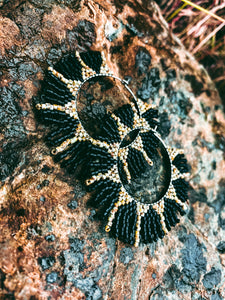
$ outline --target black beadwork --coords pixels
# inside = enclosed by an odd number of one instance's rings
[[[97,217],[105,222],[109,221],[112,211],[117,207],[110,230],[111,234],[121,240],[132,245],[137,243],[137,229],[139,234],[140,241],[144,243],[151,243],[163,238],[166,232],[179,222],[178,214],[182,215],[185,213],[181,202],[187,201],[188,195],[188,184],[182,176],[171,182],[175,190],[178,199],[163,197],[163,210],[159,213],[153,205],[149,205],[147,210],[141,217],[140,226],[138,230],[139,209],[142,203],[130,198],[128,191],[126,200],[119,200],[125,189],[124,186],[128,183],[128,179],[123,160],[119,157],[119,151],[127,146],[128,152],[126,162],[132,180],[138,177],[149,165],[144,156],[144,150],[150,160],[155,157],[160,143],[155,131],[158,121],[158,110],[152,107],[147,107],[141,115],[135,98],[134,105],[126,104],[120,107],[111,114],[106,112],[99,123],[101,135],[95,134],[89,140],[82,136],[66,147],[55,152],[54,159],[70,172],[74,174],[79,166],[80,168],[81,178],[86,181],[88,191],[92,193],[88,203],[98,210]],[[81,123],[79,117],[65,111],[65,105],[77,101],[75,94],[71,92],[66,84],[67,80],[79,81],[81,84],[89,78],[83,78],[84,65],[82,65],[80,59],[90,68],[98,74],[95,78],[91,76],[93,80],[99,80],[103,59],[100,52],[94,51],[88,51],[78,56],[72,53],[62,58],[60,62],[56,64],[54,70],[50,69],[47,73],[42,85],[40,104],[48,104],[44,108],[39,106],[36,112],[40,121],[50,125],[51,129],[46,137],[46,141],[49,146],[56,149],[66,140],[73,139]],[[173,164],[181,174],[186,173],[188,169],[187,161],[182,154],[177,154],[173,160],[170,158]],[[127,140],[122,133],[115,116],[130,130]],[[135,127],[137,117],[148,122],[148,128]],[[133,143],[137,138],[141,139],[142,150],[137,149]],[[119,181],[114,173],[107,175],[115,166],[119,173]],[[65,77],[64,82],[55,75],[55,70]],[[49,104],[62,106],[58,110],[56,106],[49,108]],[[109,146],[114,147],[115,153],[110,153]],[[106,142],[108,147],[102,146],[100,142]],[[166,229],[162,226],[164,221]]]
[[[176,168],[181,172],[179,173],[187,173],[189,171],[189,167],[187,163],[187,159],[184,156],[184,154],[178,154],[173,161],[173,165],[177,167]]]

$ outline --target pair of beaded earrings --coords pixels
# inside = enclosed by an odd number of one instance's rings
[[[169,230],[179,222],[177,214],[185,214],[188,183],[184,180],[188,169],[187,163],[181,150],[177,150],[166,146],[156,130],[158,113],[156,107],[137,99],[125,81],[113,75],[107,66],[104,54],[96,51],[90,51],[83,53],[70,54],[62,59],[54,68],[49,67],[48,72],[43,84],[40,101],[36,106],[38,117],[47,124],[51,125],[51,129],[46,139],[51,148],[51,152],[57,161],[71,172],[79,171],[88,189],[91,193],[90,204],[98,209],[98,214],[105,223],[105,231],[110,232],[119,239],[136,247],[141,243],[150,243],[164,237]],[[84,105],[78,101],[86,83],[90,85],[99,84],[100,98],[102,90],[110,90],[116,80],[130,94],[129,101],[120,100],[113,112],[105,107],[110,106],[107,93],[103,103],[98,101],[91,95],[84,92],[84,99],[91,105],[97,105],[97,112],[95,118],[92,110],[91,122],[85,121],[88,117],[88,113],[84,114],[85,109],[81,110]]]

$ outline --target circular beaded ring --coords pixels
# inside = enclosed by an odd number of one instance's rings
[[[184,214],[187,197],[187,189],[188,185],[184,178],[187,171],[187,163],[181,151],[166,147],[156,130],[158,114],[156,108],[136,98],[125,81],[113,75],[108,67],[103,53],[92,51],[71,54],[62,59],[54,68],[50,67],[43,83],[41,92],[40,103],[36,104],[37,115],[40,120],[50,125],[51,129],[46,138],[48,145],[52,148],[51,152],[56,161],[60,161],[62,167],[66,167],[71,172],[75,172],[80,165],[80,175],[85,181],[89,191],[93,191],[90,202],[93,206],[97,207],[101,218],[106,220],[106,232],[111,231],[113,235],[126,242],[138,246],[139,242],[148,243],[163,237],[179,220],[177,214]],[[129,101],[122,101],[119,106],[112,105],[113,110],[107,108],[101,116],[96,118],[94,124],[86,127],[85,119],[81,120],[82,113],[79,109],[78,102],[79,95],[85,84],[100,81],[105,78],[121,83],[130,94]],[[160,182],[160,176],[154,176],[162,173],[158,161],[163,162],[166,173],[158,193],[150,191],[155,184],[145,184],[149,178],[155,177],[155,182]],[[93,131],[91,127],[97,127],[97,133]],[[106,84],[113,85],[112,81]],[[147,189],[142,189],[144,184]],[[83,106],[81,101],[79,106]]]

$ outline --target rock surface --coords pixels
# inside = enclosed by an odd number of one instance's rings
[[[218,93],[206,72],[170,32],[156,4],[152,1],[83,0],[79,1],[40,0],[16,1],[0,1],[1,104],[0,109],[0,177],[1,181],[0,198],[1,213],[0,224],[1,235],[0,270],[0,299],[7,299],[144,299],[225,299],[225,256],[224,252],[225,208],[225,121],[220,99]],[[47,129],[36,121],[33,111],[33,99],[37,97],[47,65],[53,65],[67,52],[77,50],[82,51],[90,49],[105,51],[108,64],[116,76],[130,79],[130,87],[141,99],[159,106],[161,126],[159,130],[166,143],[174,147],[183,148],[191,168],[189,197],[190,211],[162,241],[134,248],[109,237],[102,225],[94,220],[95,210],[85,207],[89,196],[79,181],[53,162],[50,152],[42,139]]]

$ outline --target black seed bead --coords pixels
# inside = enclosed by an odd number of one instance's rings
[[[149,239],[148,237],[148,233],[149,229],[147,227],[147,218],[146,214],[143,218],[142,216],[141,223],[141,230],[140,232],[141,242],[148,243]]]
[[[133,127],[133,123],[134,113],[130,104],[126,104],[116,110],[114,113],[117,117],[119,117],[122,123],[131,128]]]
[[[150,212],[146,214],[146,226],[148,230],[148,238],[149,242],[153,242],[155,240],[154,229],[152,225],[152,223],[154,220],[154,216],[152,211],[150,211]]]
[[[69,132],[73,132],[73,136],[74,134],[75,129],[77,126],[78,122],[75,120],[71,120],[71,124],[68,124],[62,127],[63,126],[54,126],[51,132],[49,133],[48,134],[46,138],[47,140],[51,140],[53,139],[60,134],[63,135],[68,133]]]
[[[178,213],[179,212],[181,216],[184,216],[186,213],[185,209],[184,211],[179,205],[178,209]]]
[[[178,199],[179,199],[183,202],[187,201],[188,197],[188,190],[189,186],[188,182],[184,181],[186,180],[182,178],[179,178],[173,181],[172,182],[173,185],[175,189]]]
[[[79,154],[77,158],[78,159],[73,159],[73,161],[70,161],[70,158],[68,162],[69,162],[67,169],[69,173],[75,173],[78,167],[79,166],[80,166],[81,164],[82,168],[80,171],[80,176],[82,180],[85,180],[87,177],[86,172],[85,172],[88,167],[88,157],[87,153],[84,153],[84,151],[81,146],[79,149]]]
[[[116,197],[116,190],[110,186],[108,187],[104,187],[106,188],[99,191],[99,192],[94,194],[89,201],[92,205],[93,206],[98,207],[102,205],[109,200],[110,200]]]
[[[69,91],[66,84],[65,83],[61,81],[61,79],[55,76],[52,72],[48,70],[45,78],[42,85],[42,91],[44,92],[47,90],[52,91],[53,91],[58,95],[59,93],[60,99],[66,92],[66,97],[73,97],[71,93]],[[45,93],[44,93],[43,97],[45,96]]]
[[[143,221],[142,219],[143,223],[142,227],[143,226],[142,228],[144,229],[142,229],[144,234],[144,241],[145,243],[149,242],[151,243],[152,241],[150,233],[151,235],[151,228],[148,227],[148,225],[147,216],[144,216]],[[141,236],[142,238],[142,234],[141,232]]]
[[[68,125],[64,127],[58,127],[58,126],[54,128],[53,129],[50,133],[49,132],[45,138],[45,140],[48,146],[53,147],[58,146],[63,141],[67,139],[69,139],[73,137],[74,135],[74,125],[68,124],[70,125]]]
[[[64,168],[67,167],[67,172],[72,173],[76,172],[77,167],[81,165],[82,165],[82,169],[86,170],[87,169],[88,159],[88,154],[87,156],[88,150],[88,142],[77,142],[69,147],[69,148],[61,152],[54,156],[54,160],[57,162],[61,162],[61,166]]]
[[[173,206],[176,207],[177,212],[181,213],[180,214],[180,215],[184,215],[186,213],[184,209],[177,203],[174,204],[174,201],[170,199],[169,198],[168,202],[171,201]]]
[[[126,235],[126,228],[129,227],[129,222],[128,217],[131,213],[131,210],[129,205],[124,205],[122,209],[123,209],[123,213],[121,221],[121,229],[119,234],[119,238],[124,241],[128,240],[129,238],[130,237]]]
[[[134,244],[135,240],[136,220],[137,222],[136,210],[136,206],[135,202],[130,202],[130,203],[121,207],[122,213],[123,211],[123,216],[121,221],[119,235],[119,239],[127,243]]]
[[[123,183],[124,185],[128,183],[126,171],[125,173],[123,163],[119,158],[117,163],[118,165],[118,170],[120,178],[120,179]]]
[[[107,208],[112,206],[111,205],[113,202],[114,204],[116,200],[117,202],[118,196],[118,190],[112,190],[110,191],[104,196],[105,197],[100,200],[102,201],[99,201],[99,205],[105,205],[105,209],[109,209]]]
[[[163,212],[165,219],[166,227],[167,227],[169,231],[171,227],[176,225],[180,221],[178,217],[177,218],[177,214],[180,210],[180,206],[173,200],[168,198],[165,198],[164,203],[164,214]]]
[[[146,213],[142,220],[141,227],[141,238],[145,243],[150,242],[152,242],[153,241],[151,237],[151,227],[149,223],[150,215],[150,213],[147,214]]]
[[[93,184],[87,186],[88,191],[92,191],[94,190],[98,191],[99,189],[103,189],[108,186],[111,186],[116,189],[119,188],[117,187],[122,185],[117,183],[109,179],[103,179],[105,180],[96,181],[92,183]]]
[[[114,222],[113,223],[115,227],[114,232],[115,236],[118,237],[119,237],[119,235],[121,228],[121,223],[120,223],[122,215],[123,207],[119,207],[119,208],[115,216]]]
[[[159,123],[157,119],[158,119],[158,110],[152,108],[146,111],[146,112],[142,114],[142,117],[146,119],[146,120],[150,126],[150,127],[155,128]]]
[[[87,170],[86,175],[87,178],[90,178],[99,174],[100,169],[102,173],[107,173],[108,171],[111,167],[111,165],[106,165],[102,166],[102,164],[99,164],[99,167],[96,163],[96,166],[90,166],[90,163],[89,166],[89,170]]]
[[[113,200],[109,203],[108,202],[106,207],[105,205],[102,209],[103,214],[104,218],[108,217],[110,212],[114,207],[114,204],[118,201],[119,195],[119,190],[118,193]]]
[[[40,103],[49,103],[53,104],[64,105],[72,100],[74,100],[74,98],[67,87],[65,83],[63,83],[60,79],[53,75],[51,71],[48,71],[44,80],[42,84]]]
[[[47,103],[63,105],[65,104],[65,98],[63,93],[67,91],[63,91],[63,92],[60,96],[59,92],[53,90],[47,89],[46,89],[44,93],[43,95],[42,93],[41,100],[42,100],[41,103]]]
[[[117,211],[113,220],[113,222],[111,228],[111,233],[113,236],[118,238],[117,230],[118,224],[117,225],[118,221],[118,211]]]
[[[156,223],[157,221],[156,216],[154,216],[155,220],[154,224],[153,222],[152,225],[152,226],[154,234],[154,239],[152,239],[156,242],[157,241],[159,237],[158,236],[158,232],[157,227],[158,229],[158,224]]]
[[[174,159],[173,161],[173,165],[177,167],[176,168],[181,172],[179,173],[186,173],[190,170],[189,169],[186,158],[185,159],[184,154],[178,154]]]
[[[144,172],[149,165],[147,161],[145,159],[142,153],[139,151],[130,147],[129,146],[129,150],[127,158],[128,168],[132,178],[133,179],[134,179],[141,175],[140,174]]]
[[[54,123],[58,124],[62,126],[67,126],[68,124],[72,124],[73,120],[70,116],[65,114],[64,112],[60,111],[58,111],[46,109],[47,110],[44,110],[38,111],[38,116],[40,120],[41,121],[45,123],[45,124],[52,125],[52,123]]]
[[[116,161],[108,151],[107,149],[103,147],[101,148],[97,146],[92,145],[91,150],[90,157],[92,162],[94,163],[96,161],[107,162],[111,164],[115,164],[116,162]]]
[[[159,224],[158,227],[158,234],[160,239],[161,239],[165,236],[165,232],[163,231],[162,226],[160,222],[160,218],[159,217],[158,224]]]
[[[128,209],[129,213],[127,217],[127,225],[125,229],[125,234],[126,238],[129,238],[131,231],[131,227],[130,229],[131,225],[130,226],[131,222],[131,219],[132,215],[136,213],[136,209],[135,207],[135,211],[132,206],[132,202],[127,205],[128,207]]]
[[[131,212],[128,219],[129,223],[128,231],[129,233],[129,240],[130,244],[134,244],[135,242],[135,233],[136,229],[137,215],[137,209],[136,204],[135,202],[131,202]]]
[[[81,69],[82,69],[82,67],[78,59],[75,55],[74,53],[71,53],[62,58],[54,67],[54,69],[60,73],[67,79],[78,80],[83,81]]]
[[[80,53],[81,60],[82,59],[85,63],[85,64],[89,66],[91,68],[98,73],[100,73],[100,68],[102,64],[102,60],[101,53],[97,51],[86,51],[88,52]]]
[[[156,227],[157,235],[157,241],[158,239],[159,238],[161,239],[164,235],[164,231],[162,230],[162,226],[160,222],[160,217],[157,213],[156,220],[156,225],[155,223]]]
[[[102,127],[104,135],[103,137],[109,138],[110,139],[110,143],[116,142],[120,142],[121,140],[118,129],[118,124],[117,126],[116,120],[115,120],[110,116],[106,115],[106,116],[103,121],[102,124],[103,127]]]
[[[98,140],[107,142],[109,144],[114,143],[122,141],[121,140],[118,129],[118,126],[116,122],[111,116],[107,115],[106,114],[99,125],[99,128],[101,132],[101,135],[97,134],[94,134],[93,137],[94,139],[98,139]]]
[[[132,211],[132,207],[128,204],[129,205],[120,206],[115,216],[111,230],[112,235],[116,237],[125,242],[127,242],[133,244],[134,242],[133,235],[134,237],[134,232],[136,225],[134,214]],[[129,231],[133,230],[132,231],[132,232]]]
[[[179,221],[179,220],[173,211],[169,210],[171,211],[168,211],[169,219],[170,217],[171,226],[175,226]]]
[[[165,208],[163,213],[165,220],[165,224],[168,231],[172,230],[171,229],[171,225],[170,220],[168,214],[168,209],[166,207],[166,210]]]
[[[70,173],[75,173],[77,168],[78,168],[79,165],[83,165],[86,161],[84,157],[77,156],[77,159],[73,159],[73,160],[68,159],[66,165],[67,163],[67,171]],[[65,168],[65,164],[62,163],[61,166]]]
[[[186,214],[185,213],[185,212],[179,203],[175,202],[173,199],[165,198],[164,201],[164,205],[167,206],[168,204],[173,207],[173,209],[180,213],[182,215]]]
[[[109,168],[114,166],[116,162],[115,160],[111,159],[107,161],[106,162],[106,158],[102,157],[99,159],[97,161],[95,157],[95,161],[91,161],[89,165],[92,170],[94,171],[98,171],[99,174],[99,172],[103,173],[106,172],[104,171],[109,169]],[[92,159],[92,157],[90,154],[89,158]]]
[[[143,133],[140,134],[143,143],[143,147],[147,154],[149,158],[154,157],[154,156],[157,152],[157,148],[159,147],[159,140],[150,130],[149,132]]]
[[[141,137],[143,142],[149,143],[149,141],[152,146],[153,147],[157,147],[159,144],[159,140],[155,135],[153,131],[149,130],[148,132],[144,132],[140,134]]]
[[[140,161],[141,161],[139,157],[142,155],[139,151],[131,147],[129,147],[128,158],[127,156],[128,168],[130,173],[132,177],[132,178],[136,178],[141,175],[140,174],[142,170],[140,167]]]
[[[54,89],[48,83],[48,86],[45,90],[41,97],[41,103],[49,103],[54,104],[65,105],[66,103],[71,101],[75,99],[74,98],[65,85],[65,89],[60,91],[60,92]]]
[[[157,241],[158,239],[163,237],[164,236],[164,232],[162,229],[162,227],[160,221],[160,217],[155,210],[151,207],[149,207],[149,209],[147,213],[146,214],[146,224],[147,222],[146,228],[149,228],[149,242],[153,241]]]
[[[124,208],[123,219],[122,219],[120,235],[120,239],[126,242],[129,242],[130,238],[130,235],[126,235],[126,228],[129,227],[129,221],[128,217],[131,213],[131,211],[129,205],[126,205]]]
[[[168,214],[170,221],[171,226],[175,226],[179,221],[179,220],[176,215],[175,212],[170,209],[170,211],[168,208]]]
[[[51,137],[47,136],[46,140],[49,146],[52,147],[59,145],[64,141],[67,139],[71,139],[70,138],[74,137],[74,132],[72,131],[64,130],[63,135],[60,131],[57,137],[56,135],[55,137],[50,139],[50,138]]]
[[[81,161],[85,156],[86,158],[86,153],[83,151],[88,149],[88,143],[86,142],[78,142],[74,144],[74,148],[73,146],[71,147],[70,156],[68,156],[68,152],[67,151],[67,156],[68,158],[61,163],[61,166],[64,167],[74,168],[79,165],[79,161]]]
[[[122,226],[120,234],[121,239],[125,240],[129,237],[126,236],[126,228],[129,226],[128,219],[129,214],[131,213],[130,208],[128,205],[126,205],[124,213],[123,212]]]
[[[66,158],[67,157],[69,158],[71,154],[76,153],[77,148],[79,147],[79,143],[75,143],[73,144],[68,148],[61,152],[60,152],[54,156],[54,160],[57,162],[58,162]]]

